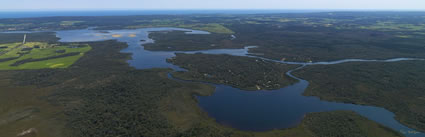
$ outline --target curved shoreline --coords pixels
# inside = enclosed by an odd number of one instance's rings
[[[394,58],[381,60],[375,59],[345,59],[326,62],[325,61],[317,62],[311,62],[307,63],[303,62],[291,62],[274,60],[256,56],[248,55],[247,51],[243,54],[238,53],[236,54],[230,54],[230,55],[251,57],[285,64],[289,64],[302,65],[294,69],[288,71],[286,74],[287,75],[299,81],[299,82],[293,85],[302,83],[306,85],[306,86],[301,94],[303,96],[302,94],[305,90],[309,83],[307,81],[292,75],[292,72],[299,70],[311,65],[330,65],[346,63],[355,62],[385,62],[392,63],[390,62],[409,61],[424,61],[425,59],[417,58]],[[410,128],[402,124],[397,120],[395,118],[395,114],[389,111],[384,108],[371,106],[351,104],[346,104],[348,106],[371,107],[374,109],[380,109],[381,113],[386,113],[386,118],[378,117],[373,117],[374,114],[368,114],[370,110],[358,108],[352,109],[347,109],[354,111],[363,116],[369,119],[384,125],[393,129],[399,132],[408,137],[416,137],[425,136],[425,134],[416,130]],[[212,85],[216,87],[223,86],[228,86],[224,85],[200,81],[185,81],[188,82],[199,82],[208,84]],[[210,54],[207,50],[205,51],[178,52],[181,53],[190,53],[188,54],[199,53]],[[238,129],[250,131],[268,131],[268,130],[264,130],[248,129],[238,128]],[[206,110],[210,116],[217,119],[215,115],[211,116],[210,114],[211,112],[204,108],[205,112]],[[169,75],[170,78],[176,80],[181,80],[176,78]],[[249,48],[253,48],[251,45],[250,47],[246,47],[243,49],[248,50]],[[198,96],[198,100],[206,97]],[[317,97],[313,97],[325,102],[329,102],[329,101],[321,100]],[[222,123],[225,121],[216,120],[220,123]],[[225,122],[225,123],[234,127],[238,127],[236,126],[232,125]],[[212,96],[219,90],[216,89]],[[298,125],[302,119],[297,121]],[[274,128],[270,128],[269,130],[275,129]],[[213,54],[219,54],[218,52]],[[338,103],[340,104],[344,104],[346,103]],[[289,127],[283,127],[286,128],[291,128]],[[343,108],[339,110],[344,110]],[[178,68],[181,70],[182,68]],[[283,89],[287,87],[281,88]]]
[[[361,115],[366,117],[374,121],[382,124],[400,132],[402,130],[415,131],[403,125],[394,119],[394,113],[391,112],[383,108],[370,106],[365,106],[350,104],[338,103],[325,101],[321,101],[318,97],[311,97],[301,96],[308,84],[308,82],[291,74],[292,72],[303,68],[310,65],[328,65],[352,62],[392,62],[412,60],[423,60],[425,59],[409,58],[396,58],[384,60],[347,59],[325,62],[316,62],[312,63],[298,62],[290,62],[274,60],[256,56],[249,55],[248,51],[250,47],[246,47],[243,49],[222,49],[208,50],[184,52],[181,53],[194,53],[199,52],[207,54],[227,54],[237,56],[244,56],[267,60],[280,63],[291,64],[297,64],[302,66],[286,72],[287,75],[300,81],[299,82],[287,87],[272,91],[269,93],[262,92],[246,93],[242,90],[233,88],[226,85],[212,84],[217,87],[212,96],[200,97],[198,98],[208,98],[218,94],[218,92],[222,93],[221,89],[226,92],[235,91],[235,95],[241,95],[242,100],[244,95],[250,96],[253,95],[262,95],[267,96],[284,95],[282,93],[291,92],[283,90],[297,90],[290,93],[293,98],[301,97],[313,102],[323,103],[322,106],[331,105],[335,105],[334,107],[338,110],[345,110],[347,106],[354,107],[349,109],[357,112]],[[127,61],[132,66],[138,69],[145,69],[159,67],[167,67],[176,70],[183,70],[182,68],[168,63],[161,59],[172,57],[174,56],[175,51],[168,52],[152,51],[146,51],[140,45],[153,42],[155,42],[148,37],[149,31],[158,29],[161,30],[179,30],[179,28],[150,28],[148,29],[122,30],[112,30],[111,33],[105,34],[101,34],[96,30],[75,30],[55,31],[61,42],[79,42],[98,41],[114,39],[121,42],[125,42],[130,46],[120,52],[131,53],[133,58]],[[369,112],[367,111],[379,111],[386,114],[386,116],[380,116],[377,120],[367,116]],[[134,38],[108,36],[115,33],[130,34],[135,33],[136,37]],[[404,134],[409,137],[424,136],[424,133],[418,132],[418,134]],[[398,123],[397,127],[392,127],[388,125],[394,124],[394,121]],[[334,109],[326,108],[330,110],[318,110],[321,111],[331,111]],[[140,41],[142,35],[146,41]],[[201,103],[197,104],[202,107]],[[302,105],[310,105],[308,104],[299,104]],[[281,106],[273,106],[278,108]],[[277,129],[281,127],[273,127]],[[195,32],[191,34],[197,34]],[[209,113],[208,110],[204,109]],[[301,87],[296,87],[297,85]]]
[[[317,97],[303,96],[302,94],[308,86],[308,81],[302,79],[292,75],[292,72],[302,69],[310,65],[319,65],[314,63],[306,64],[306,63],[301,66],[291,70],[286,73],[289,76],[300,81],[293,85],[280,89],[264,92],[260,91],[249,91],[252,92],[256,92],[260,95],[265,96],[269,92],[276,92],[293,92],[297,94],[295,98],[299,97],[304,98],[308,100],[313,100],[319,103],[329,103],[326,105],[341,105],[339,106],[334,106],[334,108],[325,108],[324,110],[314,111],[311,112],[318,112],[340,110],[350,110],[354,111],[363,116],[369,119],[391,128],[402,133],[406,136],[411,137],[417,137],[424,136],[425,134],[417,131],[406,126],[401,123],[395,119],[395,114],[389,111],[384,108],[372,106],[361,105],[340,103],[336,102],[320,100],[321,99]],[[216,89],[216,90],[212,96],[215,94],[221,94],[220,97],[224,96],[223,92],[234,92],[231,90],[236,90],[236,92],[249,92],[233,88],[229,86],[205,82],[201,82],[210,84],[220,88]],[[410,60],[424,60],[422,59],[416,59],[398,58],[393,59],[383,60],[360,60],[360,62],[368,61],[369,62],[392,62]],[[265,129],[251,129],[244,127],[237,127],[237,125],[230,125],[242,130],[253,131],[267,131],[275,128]],[[343,61],[335,61],[339,63],[332,63],[335,64],[345,63],[352,62],[359,62],[359,60],[345,60]],[[302,90],[294,91],[284,90],[288,88],[294,88],[293,86],[297,87]],[[201,104],[203,99],[205,99],[209,97],[198,96],[198,99],[202,99],[200,103]],[[294,121],[299,124],[301,122],[302,118]],[[216,118],[218,114],[213,114],[209,116]],[[199,106],[203,107],[210,106],[211,104],[206,105],[201,105]],[[289,128],[293,126],[285,126],[279,128]],[[218,123],[223,123],[225,121],[217,120]],[[209,111],[204,108],[209,114],[214,112]],[[222,91],[222,87],[226,89],[226,91]],[[220,105],[222,106],[226,103],[222,103]],[[220,91],[222,93],[216,93]],[[280,94],[276,94],[277,97]],[[265,92],[266,94],[261,94]]]
[[[324,111],[345,110],[349,110],[354,111],[363,116],[378,123],[402,133],[406,136],[411,137],[416,137],[425,136],[425,134],[417,131],[406,126],[402,124],[397,120],[395,118],[395,114],[389,111],[384,108],[372,106],[361,105],[340,103],[331,101],[320,100],[320,98],[316,97],[303,96],[302,94],[308,86],[309,82],[293,75],[292,76],[292,72],[302,69],[305,67],[313,65],[330,65],[346,63],[353,62],[385,62],[392,63],[390,62],[409,61],[415,60],[420,61],[424,61],[425,59],[415,58],[396,58],[381,60],[373,59],[369,60],[365,59],[345,59],[327,62],[313,62],[309,63],[299,62],[290,62],[280,61],[254,56],[247,55],[247,51],[245,54],[237,53],[229,54],[231,55],[240,56],[244,56],[266,60],[280,63],[289,64],[296,64],[301,66],[286,72],[286,76],[287,75],[299,81],[292,86],[297,85],[301,85],[302,90],[294,91],[304,98],[313,98],[319,100],[318,103],[325,102],[329,103],[331,105],[342,105],[335,107],[340,109],[334,109],[326,110]],[[207,110],[220,110],[217,108],[212,108],[210,104],[202,105],[202,100],[208,99],[210,96],[197,96],[199,103],[201,107],[205,111],[219,123],[225,124],[241,130],[252,131],[268,131],[277,128],[283,129],[287,128],[291,128],[292,126],[275,127],[267,129],[259,129],[247,127],[239,127],[236,125],[229,124],[229,121],[223,120],[219,118],[221,114],[210,114],[215,112]],[[223,95],[211,98],[221,98],[226,97],[221,93],[216,92],[233,92],[233,89],[237,92],[241,91],[244,92],[249,92],[226,85],[218,84],[202,81],[191,81],[181,80],[177,78],[172,77],[172,75],[168,75],[171,79],[189,82],[197,82],[209,84],[218,88],[215,91],[211,96],[215,96],[215,94],[221,94]],[[208,54],[212,51],[199,51],[195,52],[178,52],[181,53],[190,53],[188,54],[201,53]],[[283,88],[269,91],[268,89],[267,92],[292,92],[290,91],[280,91],[288,87]],[[297,120],[296,119],[296,123],[301,123],[302,118],[301,118]],[[222,103],[217,106],[225,106],[225,103]],[[251,92],[262,92],[263,90],[258,91],[248,91]],[[324,112],[319,110],[320,111],[311,111],[314,112]],[[213,52],[213,54],[220,54],[216,52]],[[250,47],[246,47],[245,50],[246,50]],[[233,93],[229,96],[234,96]],[[230,103],[230,102],[235,103],[231,101],[226,101]],[[383,114],[383,117],[378,115]],[[225,91],[221,89],[224,87]],[[224,102],[221,99],[220,102]],[[211,108],[204,108],[209,107]]]

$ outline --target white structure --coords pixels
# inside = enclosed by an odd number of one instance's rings
[[[26,42],[26,34],[24,34],[23,44],[27,43]]]

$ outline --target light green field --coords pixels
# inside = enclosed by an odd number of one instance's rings
[[[26,44],[22,46],[21,43],[4,44],[0,45],[0,46],[8,46],[9,51],[1,56],[0,54],[0,59],[16,58],[18,59],[3,61],[0,60],[0,70],[8,70],[31,69],[55,68],[66,68],[70,66],[92,48],[88,45],[79,45],[73,44],[65,46],[60,46],[57,44],[51,44],[36,42],[32,42]],[[41,59],[58,56],[68,54],[70,53],[80,53],[76,55],[57,58],[28,62],[21,64],[17,66],[10,66],[18,61],[26,60],[31,59]],[[23,48],[33,48],[32,51],[22,51]],[[62,53],[56,52],[58,51],[65,51]],[[25,52],[27,54],[21,54]],[[38,48],[34,48],[35,47],[40,47]]]
[[[398,35],[395,37],[402,38],[411,38],[411,36],[407,35]]]
[[[413,34],[421,35],[425,35],[425,32],[416,32]]]
[[[61,20],[60,25],[65,26],[69,26],[73,25],[77,23],[81,23],[85,21],[62,21]]]
[[[14,47],[19,45],[19,43],[7,43],[9,44],[4,44],[0,45],[0,52],[9,50]]]
[[[358,28],[363,29],[379,30],[396,31],[424,31],[425,29],[425,24],[403,24],[395,23],[390,21],[386,21],[384,22],[377,22],[376,24],[368,26],[361,26]]]
[[[4,48],[0,49],[0,59],[9,58],[18,57],[19,55],[18,53],[22,50],[20,49],[16,48],[22,44],[20,43],[9,43],[7,44],[1,44],[0,47],[6,47],[8,48]]]
[[[214,33],[228,34],[232,34],[235,33],[231,30],[227,28],[220,24],[214,23],[211,23],[207,24],[182,24],[177,26],[177,27],[184,28],[188,28],[198,30],[202,30]]]

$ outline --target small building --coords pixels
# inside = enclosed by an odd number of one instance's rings
[[[24,34],[23,43],[21,44],[25,44],[26,42],[26,34]]]

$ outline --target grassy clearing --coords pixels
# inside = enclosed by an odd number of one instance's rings
[[[70,26],[75,24],[85,22],[83,21],[61,21],[60,24],[62,26]]]
[[[411,38],[411,36],[407,35],[398,35],[395,37],[402,38]]]
[[[227,28],[220,24],[215,23],[212,23],[208,24],[182,24],[177,26],[183,28],[188,28],[198,30],[202,30],[214,33],[227,34],[231,34],[235,33],[231,30]]]
[[[18,46],[20,44],[18,43],[10,43],[8,44],[1,44],[0,47],[0,52],[4,52],[9,50],[13,48],[14,47]]]
[[[368,26],[361,26],[358,28],[363,29],[377,30],[390,31],[424,31],[425,29],[425,24],[409,24],[397,23],[389,21],[385,21],[383,22],[378,22],[375,24]]]
[[[8,44],[1,44],[0,47],[3,47],[1,48],[0,49],[0,59],[10,58],[17,57],[20,55],[18,54],[20,50],[16,48],[22,44],[20,43],[10,43]]]
[[[35,69],[52,68],[66,68],[70,66],[81,57],[85,54],[81,53],[79,55],[66,57],[55,59],[51,59],[43,61],[31,62],[23,64],[13,68],[14,69]]]
[[[413,34],[421,35],[425,35],[425,32],[416,32]]]
[[[1,45],[4,46],[15,47],[2,55],[1,54],[0,59],[17,58],[10,60],[0,62],[0,70],[9,70],[30,69],[56,68],[67,68],[84,55],[85,52],[90,51],[91,47],[87,45],[80,45],[72,44],[65,46],[60,46],[57,44],[52,44],[36,42],[33,42],[22,45],[20,43],[6,44]],[[36,60],[34,61],[28,61],[25,63],[15,66],[11,65],[19,61],[24,61],[26,60]],[[80,53],[72,56],[62,56],[71,53]],[[31,49],[25,51],[23,49]],[[60,56],[56,58],[56,56]]]

